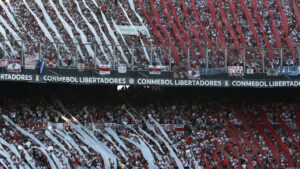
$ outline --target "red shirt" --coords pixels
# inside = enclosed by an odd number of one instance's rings
[[[17,141],[19,136],[18,136],[17,132],[15,132],[13,137],[15,141],[16,140]]]
[[[187,137],[185,137],[185,140],[188,145],[192,144],[191,143],[191,139]]]
[[[101,8],[102,12],[105,12],[106,10],[106,6],[104,4]]]
[[[98,112],[98,115],[97,116],[99,120],[102,116],[102,112]]]

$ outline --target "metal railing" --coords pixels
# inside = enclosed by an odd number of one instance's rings
[[[126,65],[129,70],[144,70],[148,69],[148,65],[156,64],[168,66],[171,71],[173,65],[179,65],[184,69],[197,65],[201,68],[223,68],[226,70],[229,65],[243,66],[244,70],[248,69],[252,69],[257,73],[263,73],[270,68],[275,69],[287,65],[292,66],[296,66],[300,65],[300,45],[293,49],[287,48],[274,48],[270,49],[264,48],[247,48],[249,47],[234,48],[230,47],[222,48],[217,47],[213,48],[206,47],[201,49],[195,47],[191,48],[187,46],[181,47],[167,47],[151,45],[147,46],[139,46],[132,44],[128,46],[118,46],[114,45],[110,46],[93,43],[82,44],[80,43],[68,43],[64,44],[56,42],[23,41],[5,40],[0,40],[0,59],[4,58],[15,59],[20,59],[23,67],[25,63],[25,58],[29,55],[34,55],[38,56],[39,60],[50,61],[55,61],[56,67],[66,69],[77,68],[80,63],[85,65],[85,69],[97,69],[97,65],[101,64],[105,65],[110,64],[112,69],[116,70],[119,64]],[[177,53],[181,62],[180,65],[176,61]]]

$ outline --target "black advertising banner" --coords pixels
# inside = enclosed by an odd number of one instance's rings
[[[257,88],[267,88],[290,87],[300,87],[300,79],[294,80],[240,80],[223,80],[221,79],[217,80],[193,79],[174,79],[152,78],[138,78],[116,77],[111,77],[107,76],[103,77],[87,77],[71,76],[47,75],[27,74],[5,73],[0,75],[0,81],[10,81],[38,83],[64,83],[68,84],[89,85],[141,85],[150,86],[154,85],[165,86],[175,86],[181,87],[185,86],[202,87],[233,87],[240,88],[238,87]]]

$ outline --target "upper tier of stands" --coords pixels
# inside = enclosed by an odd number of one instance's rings
[[[300,25],[299,5],[296,0],[231,0],[227,1],[221,0],[212,1],[208,0],[135,0],[121,1],[117,0],[111,1],[89,0],[52,0],[46,1],[38,0],[14,1],[6,0],[0,2],[0,56],[12,58],[20,57],[25,54],[38,54],[47,61],[56,60],[60,65],[73,66],[79,62],[84,63],[89,66],[104,64],[127,64],[134,63],[140,68],[145,68],[150,64],[156,63],[165,65],[169,62],[183,66],[190,64],[204,66],[208,62],[210,67],[222,67],[226,64],[231,65],[243,65],[244,61],[247,67],[259,71],[263,63],[270,68],[276,68],[281,65],[281,56],[283,65],[298,65],[299,61]],[[117,29],[118,25],[137,26],[144,26],[146,33],[137,32],[136,36],[119,34]]]

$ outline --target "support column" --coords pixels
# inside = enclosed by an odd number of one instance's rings
[[[209,59],[208,52],[208,48],[206,48],[206,53],[205,51],[206,59],[206,67],[208,70],[209,66]]]
[[[38,42],[39,52],[39,60],[42,60],[41,45],[41,42]],[[23,45],[24,45],[24,44],[23,43]]]
[[[117,46],[113,45],[113,69],[115,70],[117,60],[116,57],[115,47]]]
[[[246,71],[246,59],[245,52],[245,48],[243,46],[243,62],[244,66],[243,64],[244,70],[245,73]]]
[[[281,69],[283,66],[283,48],[281,48],[280,51],[280,59]]]
[[[59,69],[60,67],[60,58],[59,60],[60,52],[60,45],[58,43],[57,47],[57,51],[58,49],[57,54],[57,65]],[[53,43],[55,43],[54,41]]]
[[[151,42],[150,51],[150,65],[154,64],[153,63],[153,46]]]
[[[135,56],[134,53],[134,44],[132,44],[131,49],[132,55],[133,55],[131,58],[131,70],[134,71],[134,57],[133,56]]]
[[[188,57],[187,55],[188,59],[188,68],[192,67],[189,65],[191,65],[190,58],[190,50],[189,46],[187,46],[188,52]]]
[[[80,55],[79,57],[80,53],[79,55],[79,49],[78,51],[79,47],[78,43],[76,43],[76,53],[75,57],[76,61],[76,68],[78,68],[80,58],[79,60]]]
[[[96,68],[97,65],[96,64],[97,50],[97,45],[95,42],[94,47],[94,70],[96,70],[97,66]],[[101,61],[100,62],[101,64]]]
[[[172,55],[172,49],[171,48],[173,47],[169,47],[168,52],[169,50],[168,54],[169,52],[168,56],[169,66],[169,70],[171,73],[172,69],[171,65]]]
[[[265,57],[264,48],[262,48],[262,73],[265,73]]]
[[[4,45],[3,43],[4,47],[4,58],[8,57],[7,56],[6,47],[6,39],[4,39]]]
[[[21,48],[22,52],[21,54],[22,62],[22,67],[24,67],[25,66],[24,61],[24,56],[25,58],[24,52],[25,54],[24,48],[25,50],[24,43],[25,42],[21,41],[22,47],[21,46],[22,50]],[[41,57],[40,52],[41,51],[39,47],[39,61],[40,59],[40,55]]]
[[[229,71],[228,70],[228,49],[229,48],[225,47],[225,65],[224,63],[225,68],[225,72]]]

